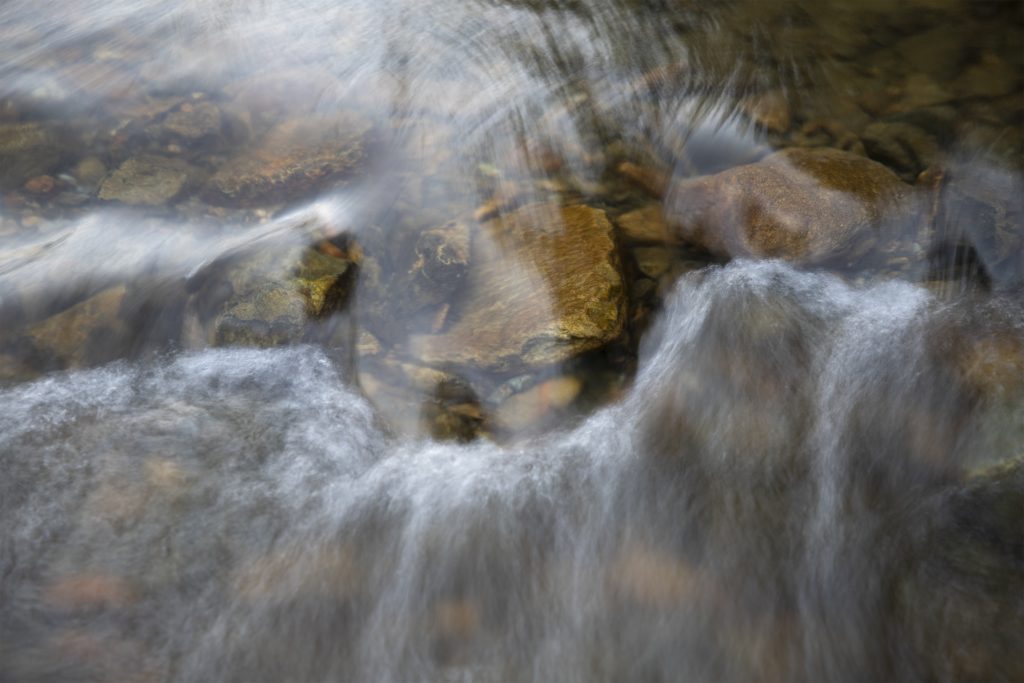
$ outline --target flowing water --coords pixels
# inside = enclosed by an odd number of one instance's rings
[[[216,2],[6,0],[0,17],[0,681],[1007,681],[1024,679],[1024,175],[1024,11],[1018,2],[738,0],[718,3],[677,1],[387,0]],[[725,257],[688,244],[630,244],[623,216],[652,205],[669,217],[687,212],[681,182],[765,158],[774,148],[838,147],[882,161],[911,187],[913,225],[843,261],[813,264]],[[544,232],[553,267],[516,248],[509,224],[488,220],[536,205],[599,208],[611,221],[619,314],[614,336],[555,357],[544,327],[509,360],[471,354],[475,340],[446,333],[473,316],[474,287],[500,277],[498,300],[526,300],[509,318],[567,319],[572,313],[551,273],[572,273],[601,224],[568,248]],[[473,224],[472,273],[439,298],[406,275],[430,260],[431,239],[460,254],[453,224]],[[221,179],[252,152],[287,178],[249,190]],[[590,279],[580,306],[596,326],[603,312]],[[277,297],[288,301],[277,318],[246,317]],[[573,214],[540,212],[571,234]],[[331,275],[304,275],[327,257]]]

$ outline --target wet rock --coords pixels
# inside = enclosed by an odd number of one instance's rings
[[[646,247],[634,249],[632,252],[638,268],[642,274],[651,279],[656,280],[670,269],[673,259],[673,255],[671,251],[662,247]]]
[[[984,53],[976,63],[966,68],[953,85],[954,89],[963,98],[995,98],[1013,93],[1018,87],[1020,77],[1017,71],[1012,65],[991,53]]]
[[[792,118],[790,106],[784,92],[773,90],[746,98],[741,104],[744,112],[751,121],[758,126],[770,132],[783,133],[790,129]]]
[[[660,198],[664,196],[671,180],[670,174],[662,169],[641,166],[631,162],[623,162],[617,168],[618,173],[625,179],[634,185],[645,191],[653,197]]]
[[[383,349],[378,339],[372,333],[362,328],[358,333],[356,345],[356,352],[359,357],[371,357],[380,355]]]
[[[37,123],[0,124],[0,187],[18,187],[28,179],[48,173],[58,164],[61,155],[58,136],[52,131]]]
[[[462,221],[451,221],[442,226],[422,231],[416,239],[410,255],[404,259],[408,263],[398,267],[388,283],[367,282],[366,294],[369,300],[367,313],[368,323],[385,338],[394,341],[403,341],[408,334],[436,331],[444,327],[450,306],[466,279],[470,269],[471,231],[469,223]],[[398,252],[392,245],[380,244],[376,251],[391,249]],[[402,261],[397,254],[390,254]]]
[[[195,184],[200,175],[199,170],[179,159],[154,156],[141,156],[129,159],[103,181],[98,195],[100,199],[119,202],[130,205],[151,206],[163,205],[175,199],[189,186]]]
[[[695,599],[699,594],[703,583],[696,568],[662,551],[631,542],[624,547],[609,568],[609,577],[611,585],[618,594],[629,600],[649,607],[666,609],[680,606]]]
[[[561,207],[540,204],[524,207],[503,218],[484,225],[474,242],[470,267],[462,299],[453,306],[451,329],[442,335],[423,335],[410,341],[410,350],[426,364],[457,364],[504,371],[521,366],[537,366],[555,363],[611,342],[621,335],[624,321],[624,290],[619,261],[611,226],[603,211],[584,206]]]
[[[107,174],[107,169],[104,163],[98,157],[87,157],[76,164],[72,171],[72,175],[81,189],[91,193],[97,190]]]
[[[351,117],[338,120],[318,119],[294,119],[273,128],[253,150],[244,152],[226,163],[209,180],[204,195],[211,203],[250,205],[262,205],[299,198],[321,187],[327,182],[352,174],[365,155],[364,139],[370,125],[361,119]]]
[[[1000,333],[992,333],[973,338],[963,339],[958,347],[957,362],[958,376],[975,392],[990,399],[1024,392],[1024,341],[1010,331]]]
[[[75,305],[28,328],[27,335],[41,352],[48,356],[58,367],[79,367],[111,360],[117,357],[127,340],[127,326],[119,316],[127,290],[123,284],[105,290]]]
[[[971,256],[974,263],[955,258],[947,263],[936,264],[943,266],[934,274],[943,279],[955,274],[958,266],[975,266],[983,282],[987,281],[997,290],[1013,290],[1024,284],[1024,196],[1020,191],[1018,176],[1002,171],[996,166],[982,165],[950,170],[941,197],[941,209],[938,222],[938,239],[953,246],[963,245],[965,254]]]
[[[893,111],[908,111],[919,108],[944,104],[954,99],[954,95],[949,91],[924,74],[914,74],[907,78],[904,84],[901,99],[890,108]]]
[[[940,82],[952,80],[966,56],[968,46],[964,38],[962,27],[950,22],[942,22],[934,27],[915,34],[897,43],[896,49],[903,61],[914,70],[925,73]]]
[[[166,115],[158,129],[162,134],[177,137],[189,141],[195,141],[219,135],[222,129],[222,118],[221,111],[218,106],[208,101],[202,101],[197,103],[187,102]]]
[[[498,406],[494,414],[494,422],[503,430],[514,432],[528,431],[541,427],[557,418],[558,411],[564,410],[578,397],[583,387],[582,380],[573,376],[563,376],[544,381],[524,391],[511,396]]]
[[[350,260],[331,257],[316,250],[296,247],[269,247],[264,252],[232,265],[223,283],[232,292],[213,324],[213,341],[214,345],[277,346],[302,341],[316,322],[345,307],[351,292],[356,264]]]
[[[739,167],[712,176],[681,182],[674,187],[670,199],[669,222],[680,237],[713,253],[734,257],[777,257],[801,263],[821,263],[840,257],[854,244],[876,239],[885,228],[905,224],[909,217],[911,188],[881,164],[850,153],[828,148],[792,148],[772,155],[757,163]]]
[[[665,220],[662,205],[657,203],[624,214],[615,221],[622,239],[627,243],[638,244],[666,244],[675,240]]]
[[[429,433],[435,440],[468,443],[478,438],[483,430],[485,421],[485,416],[479,404],[472,402],[465,402],[450,405],[446,405],[442,407],[429,425]]]
[[[42,195],[51,193],[56,187],[56,181],[52,176],[46,175],[42,175],[31,178],[25,183],[24,188],[28,193]]]
[[[907,180],[912,180],[925,168],[933,164],[937,156],[939,149],[935,138],[917,126],[901,122],[878,122],[868,126],[862,136],[862,141],[870,157],[895,169]]]
[[[934,521],[935,528],[925,548],[918,552],[919,564],[896,593],[909,628],[903,630],[911,636],[909,644],[920,661],[923,677],[938,680],[1019,680],[1024,674],[1024,659],[1021,655],[1020,634],[1024,628],[1024,574],[1019,570],[1024,559],[1024,530],[1019,513],[1024,505],[1024,459],[1017,458],[971,478],[948,497],[949,504]]]

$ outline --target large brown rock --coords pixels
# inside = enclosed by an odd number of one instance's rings
[[[854,154],[830,148],[792,148],[771,155],[759,162],[730,169],[719,174],[681,182],[674,187],[669,198],[669,222],[680,237],[715,253],[731,257],[776,257],[802,263],[821,262],[842,256],[849,247],[877,239],[883,232],[906,224],[912,212],[911,189],[885,166]]]
[[[624,290],[619,259],[610,224],[603,211],[584,206],[559,207],[543,203],[521,208],[508,216],[485,223],[473,244],[464,297],[453,306],[451,327],[444,334],[415,336],[409,345],[412,353],[428,364],[467,365],[497,371],[555,363],[614,341],[622,332],[624,320]]]

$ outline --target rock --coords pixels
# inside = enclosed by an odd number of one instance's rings
[[[502,429],[513,432],[520,432],[541,426],[556,416],[557,412],[566,408],[579,396],[583,386],[582,381],[575,376],[563,376],[544,381],[522,392],[513,395],[500,404],[494,414],[494,421]]]
[[[52,176],[46,175],[42,175],[31,178],[25,183],[24,188],[28,193],[42,195],[51,193],[56,187],[56,182]]]
[[[49,173],[58,163],[61,155],[58,137],[54,132],[37,123],[0,124],[0,187],[14,188],[22,185],[27,179]]]
[[[926,546],[916,552],[915,566],[896,591],[898,613],[906,615],[902,631],[911,635],[908,644],[928,667],[920,672],[932,680],[1020,680],[1024,675],[1024,658],[1021,654],[1020,637],[1024,624],[1024,574],[1020,571],[1024,550],[1024,529],[1019,511],[1024,507],[1024,459],[1017,458],[973,476],[946,498],[947,503],[930,519],[933,529]]]
[[[356,345],[356,354],[360,357],[372,357],[380,355],[383,350],[381,345],[378,339],[368,331],[364,329],[360,329],[358,333]]]
[[[653,197],[660,198],[664,196],[672,176],[667,172],[655,168],[640,166],[631,162],[622,162],[617,168],[618,173],[631,183],[645,191]]]
[[[142,156],[129,159],[103,181],[98,195],[100,199],[119,202],[130,205],[158,206],[166,204],[179,196],[186,187],[194,183],[199,175],[199,171],[182,160],[172,158],[153,156]]]
[[[778,90],[772,90],[749,97],[742,101],[741,106],[744,112],[753,123],[769,132],[783,133],[790,129],[792,121],[791,111],[788,100],[783,92]]]
[[[350,260],[331,257],[316,250],[295,246],[262,246],[260,253],[241,259],[230,266],[226,275],[214,279],[208,286],[213,291],[231,291],[213,323],[212,341],[215,345],[276,346],[303,341],[312,324],[346,307],[354,280],[356,264]]]
[[[655,203],[622,215],[616,221],[620,236],[626,243],[641,244],[666,244],[676,241],[665,221],[662,204]]]
[[[107,174],[107,169],[103,162],[96,157],[87,157],[74,166],[72,174],[80,188],[89,192],[95,191],[100,185],[102,181]]]
[[[123,284],[102,291],[62,312],[33,325],[27,329],[27,335],[38,349],[55,360],[60,367],[80,367],[112,360],[118,356],[128,340],[128,328],[119,316],[127,290]]]
[[[992,53],[983,53],[976,63],[966,68],[953,85],[955,91],[963,98],[993,98],[1003,96],[1015,92],[1020,81],[1020,77],[1017,71],[1013,66]]]
[[[899,101],[890,108],[895,111],[908,111],[919,108],[944,104],[954,99],[953,94],[924,74],[913,74],[906,79],[903,88],[903,94]]]
[[[897,43],[896,49],[902,59],[912,70],[925,73],[940,82],[950,81],[955,76],[967,53],[968,44],[964,39],[963,28],[952,22],[942,22],[934,27],[915,34]]]
[[[316,119],[295,119],[276,126],[255,148],[230,160],[211,177],[203,195],[211,203],[250,205],[260,205],[296,199],[316,190],[327,182],[351,174],[365,155],[364,139],[370,125],[364,121],[352,117],[340,120]]]
[[[159,127],[161,133],[191,141],[198,140],[219,135],[222,129],[222,117],[220,109],[213,103],[206,101],[196,103],[186,102],[170,113],[165,117]]]
[[[366,295],[370,299],[367,312],[368,323],[390,341],[403,341],[409,333],[435,332],[444,326],[449,308],[467,277],[470,267],[471,233],[469,223],[462,221],[451,221],[442,226],[425,230],[419,234],[405,265],[400,266],[386,285],[368,283]],[[395,248],[390,245],[376,245],[381,249]]]
[[[941,196],[941,206],[939,226],[940,235],[948,240],[965,241],[974,252],[984,273],[995,289],[1012,291],[1024,284],[1024,195],[1020,191],[1019,175],[985,164],[973,165],[949,171]]]
[[[828,148],[791,148],[772,155],[759,162],[731,169],[715,175],[681,182],[674,187],[670,199],[669,223],[680,237],[713,253],[733,257],[777,257],[801,263],[820,263],[839,257],[856,242],[876,239],[885,228],[904,224],[910,217],[912,189],[881,164],[850,153]]]
[[[912,180],[925,168],[933,164],[937,156],[939,149],[936,139],[917,126],[900,122],[878,122],[868,126],[862,136],[862,141],[870,157],[895,169],[906,179]]]
[[[957,355],[957,375],[974,391],[990,400],[1010,394],[1024,393],[1024,340],[1010,331],[1003,333],[991,333],[986,335],[964,339]]]
[[[410,340],[410,350],[425,363],[467,365],[499,371],[556,363],[614,341],[621,334],[624,322],[624,290],[620,264],[610,224],[603,211],[580,205],[565,207],[536,203],[484,225],[474,243],[470,267],[462,299],[454,304],[454,321],[446,334],[420,336]]]
[[[673,255],[668,249],[661,247],[646,247],[633,249],[633,255],[638,268],[642,274],[651,279],[656,280],[668,271],[672,265]]]
[[[666,609],[677,608],[695,599],[701,592],[703,580],[696,568],[665,552],[633,542],[626,545],[620,552],[608,570],[610,583],[618,595],[626,599],[648,607]]]

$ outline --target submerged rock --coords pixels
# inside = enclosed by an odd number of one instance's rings
[[[933,531],[919,554],[922,558],[897,590],[898,606],[908,624],[909,645],[921,669],[921,678],[936,680],[1020,680],[1024,674],[1024,659],[1019,655],[1024,616],[1024,525],[1019,512],[1024,508],[1024,459],[1018,458],[973,477],[948,496],[949,504],[935,516]]]
[[[100,199],[131,205],[159,206],[174,200],[190,185],[196,181],[200,174],[199,170],[179,159],[155,156],[141,156],[129,159],[103,181],[98,195]]]
[[[616,221],[620,236],[625,242],[635,244],[665,244],[675,241],[665,220],[662,204],[658,202],[622,215]]]
[[[712,252],[731,257],[776,257],[803,263],[820,263],[840,257],[853,245],[877,239],[886,228],[906,225],[910,215],[912,189],[881,164],[847,152],[826,148],[791,148],[772,155],[759,162],[727,170],[719,174],[681,182],[671,190],[669,222],[680,237]]]
[[[275,346],[302,341],[312,324],[343,308],[348,300],[354,278],[355,263],[351,259],[328,256],[315,250],[298,247],[271,248],[260,254],[240,261],[229,268],[225,278],[217,281],[222,289],[231,292],[213,323],[213,343],[217,345]]]
[[[48,357],[49,363],[61,367],[82,367],[111,360],[117,357],[127,340],[127,325],[119,316],[127,291],[123,284],[102,291],[64,311],[31,326],[26,332],[38,350]]]
[[[386,284],[368,277],[364,283],[368,300],[365,311],[370,325],[389,341],[401,341],[409,334],[437,331],[444,326],[450,306],[455,299],[469,272],[470,262],[471,228],[465,221],[451,221],[442,226],[425,230],[419,234],[411,251],[405,258],[407,265],[400,266]],[[384,250],[391,245],[377,245]]]
[[[204,196],[213,203],[250,205],[266,204],[294,199],[318,188],[330,180],[350,174],[365,156],[364,139],[370,124],[355,117],[339,120],[297,119],[285,122],[272,129],[256,148],[231,159],[210,178]]]
[[[30,178],[43,175],[53,170],[60,158],[60,148],[56,134],[38,123],[13,123],[0,125],[0,187],[18,187]]]
[[[518,367],[552,364],[612,342],[620,336],[624,322],[624,290],[619,258],[610,223],[603,211],[582,205],[565,207],[541,204],[526,206],[509,215],[485,224],[473,246],[473,253],[462,299],[453,306],[451,327],[445,334],[416,336],[410,344],[412,352],[427,364],[455,364],[504,371]]]
[[[221,134],[223,122],[220,108],[211,102],[204,101],[196,103],[187,102],[168,114],[157,128],[157,132],[191,141],[199,140]]]
[[[538,428],[550,423],[558,417],[558,412],[566,408],[574,402],[583,388],[583,382],[577,377],[569,375],[546,380],[526,390],[511,396],[499,405],[494,414],[494,421],[499,428],[512,432],[522,432]]]
[[[925,168],[933,163],[939,151],[939,145],[934,137],[917,126],[908,123],[896,121],[887,121],[870,124],[865,130],[861,138],[865,148],[870,157],[897,170],[904,179],[912,180]]]

